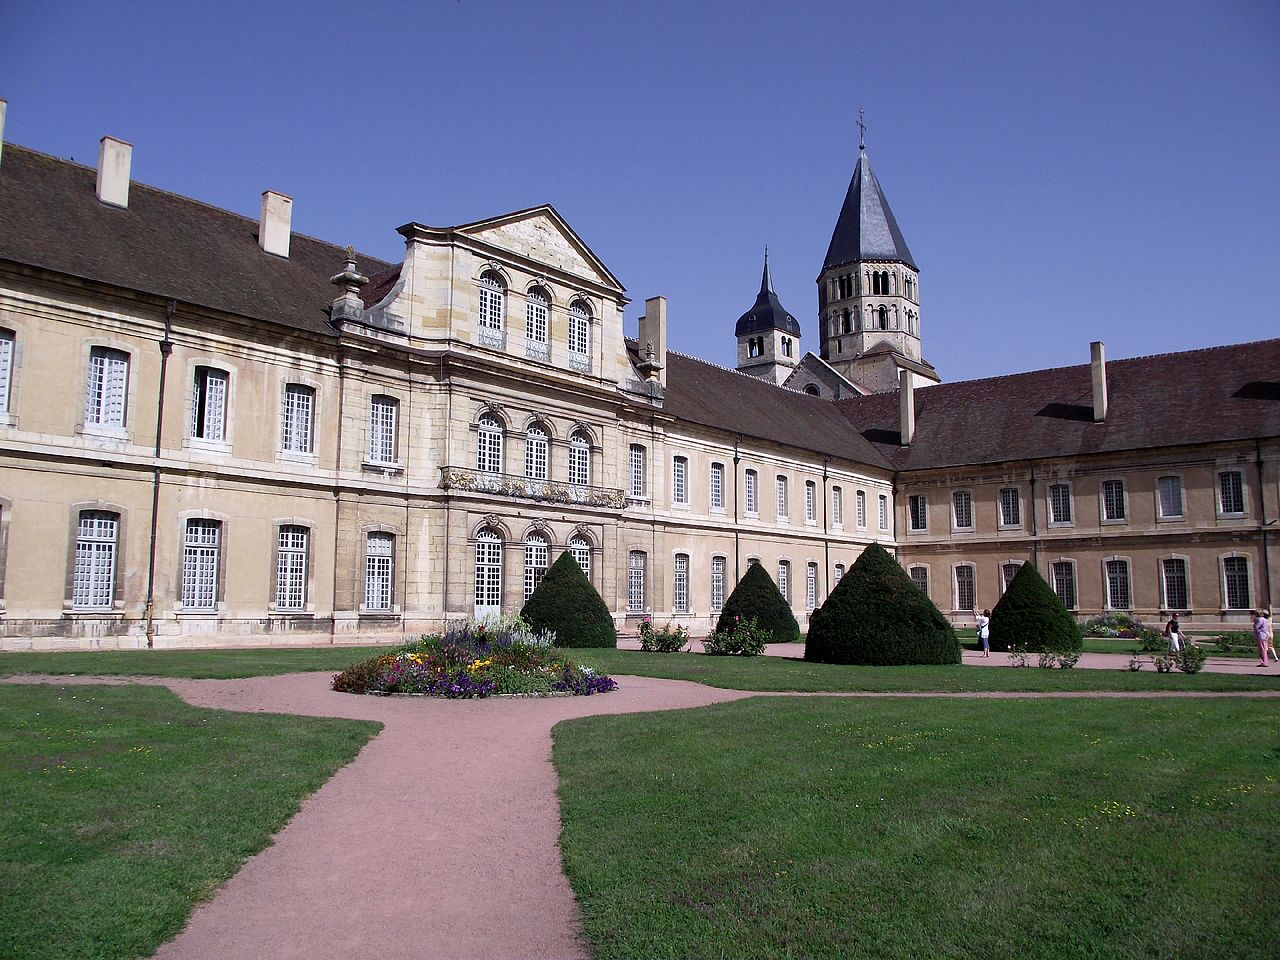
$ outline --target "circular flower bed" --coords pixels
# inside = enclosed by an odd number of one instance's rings
[[[591,695],[617,689],[614,679],[574,663],[554,646],[554,635],[546,631],[535,635],[518,616],[452,623],[443,634],[429,636],[351,666],[333,677],[332,687],[335,691],[368,694],[416,694],[454,699],[486,697],[492,695]]]

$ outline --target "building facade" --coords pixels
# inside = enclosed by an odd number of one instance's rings
[[[666,301],[649,299],[635,339],[623,335],[624,287],[551,206],[451,227],[403,225],[404,258],[392,264],[291,232],[291,200],[268,190],[256,221],[130,181],[130,145],[104,137],[96,170],[7,144],[0,158],[0,532],[0,649],[394,641],[469,615],[517,611],[553,559],[571,550],[625,629],[646,615],[707,631],[747,563],[764,563],[803,623],[869,542],[890,545],[943,610],[962,623],[975,607],[993,605],[1013,564],[1034,561],[1082,617],[1110,606],[1147,614],[1179,608],[1195,623],[1243,623],[1249,607],[1269,603],[1277,574],[1269,532],[1280,513],[1280,341],[1204,352],[1227,379],[1188,398],[1176,422],[1145,430],[1147,360],[1112,363],[1111,413],[1084,423],[1074,407],[1098,365],[1020,375],[1006,390],[937,381],[920,355],[918,272],[894,222],[895,258],[840,223],[818,285],[821,357],[799,355],[799,324],[779,304],[766,268],[757,302],[735,329],[748,372],[730,371],[668,349]],[[846,200],[894,221],[864,154]],[[874,214],[860,213],[855,231],[880,230]]]

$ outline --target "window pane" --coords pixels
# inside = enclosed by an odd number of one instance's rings
[[[746,470],[744,478],[745,511],[749,514],[758,514],[758,475],[756,471],[752,470]]]
[[[395,459],[395,451],[397,427],[398,402],[393,398],[385,396],[376,396],[371,399],[368,458],[372,463],[393,463]]]
[[[1228,471],[1219,474],[1220,512],[1224,514],[1242,514],[1244,510],[1242,475],[1239,471]]]
[[[806,570],[806,610],[813,611],[817,604],[817,563],[808,563]]]
[[[974,570],[973,566],[957,566],[955,570],[956,586],[956,610],[971,610],[975,608],[975,593]]]
[[[675,504],[688,504],[688,459],[679,455],[673,459],[672,498]]]
[[[909,499],[910,523],[912,530],[927,530],[927,503],[925,495],[911,495]]]
[[[1162,559],[1162,566],[1164,593],[1164,607],[1168,610],[1189,610],[1189,593],[1186,560],[1179,558]]]
[[[114,584],[119,518],[118,514],[92,511],[84,511],[79,516],[73,576],[73,606],[78,609],[111,609],[114,598]]]
[[[1067,562],[1057,562],[1052,565],[1053,589],[1066,608],[1073,610],[1076,606],[1076,596],[1074,570],[1074,564]]]
[[[186,525],[184,544],[182,588],[182,603],[184,608],[210,610],[216,608],[221,523],[211,520],[189,520]]]
[[[832,521],[834,525],[843,525],[843,492],[841,487],[832,487]]]
[[[929,587],[928,568],[923,566],[915,566],[910,569],[909,573],[912,580],[927,595],[929,591]]]
[[[532,291],[527,296],[526,325],[526,335],[529,340],[536,343],[543,344],[547,342],[548,300],[539,291]]]
[[[718,611],[723,608],[725,596],[725,558],[715,556],[712,560],[711,607],[713,611]]]
[[[534,534],[525,539],[524,586],[524,599],[527,601],[543,578],[549,565],[549,549],[547,540],[540,535]]]
[[[569,337],[568,348],[570,352],[584,356],[589,353],[589,315],[581,303],[575,303],[569,313]]]
[[[1251,607],[1248,561],[1243,557],[1229,557],[1223,559],[1223,567],[1226,598],[1226,607],[1234,609],[1242,609]]]
[[[881,495],[879,498],[879,526],[881,530],[887,530],[889,525],[888,518],[888,500],[887,496]]]
[[[630,496],[642,499],[645,495],[645,447],[632,444],[629,449]]]
[[[289,452],[308,453],[312,451],[314,392],[312,388],[297,384],[287,384],[285,388],[284,403],[282,418],[282,449]]]
[[[572,555],[582,570],[587,579],[590,580],[590,547],[588,542],[582,537],[575,536],[569,540],[569,548]]]
[[[858,490],[855,495],[856,509],[856,524],[859,529],[866,527],[866,496],[864,491]]]
[[[687,613],[689,609],[689,559],[687,555],[677,554],[674,560],[673,593],[673,612]]]
[[[306,527],[292,526],[282,526],[279,531],[277,573],[276,608],[283,610],[304,610],[307,567],[307,551],[309,531]]]
[[[569,456],[569,483],[584,486],[590,484],[590,450],[589,445],[585,437],[579,433],[575,433],[570,437]]]
[[[966,491],[953,492],[954,523],[956,528],[969,529],[973,527],[972,504],[971,494]]]
[[[0,334],[0,412],[7,412],[10,407],[10,390],[12,375],[14,344],[14,335],[12,331],[2,330]]]
[[[1158,479],[1159,493],[1160,517],[1165,518],[1175,518],[1183,516],[1183,502],[1181,477],[1175,476],[1166,476]]]
[[[813,523],[816,519],[816,484],[812,481],[806,481],[805,490],[805,520]]]
[[[838,563],[834,565],[833,574],[833,581],[832,585],[833,589],[843,578],[845,571],[845,565],[842,563]]]
[[[129,356],[125,352],[104,348],[96,347],[91,350],[86,399],[85,424],[119,427],[124,427],[127,392]]]
[[[1022,565],[1021,563],[1011,562],[1001,565],[1001,574],[1002,584],[1001,593],[1007,591],[1009,585],[1017,574]]]
[[[1129,566],[1128,562],[1124,560],[1110,560],[1105,563],[1107,582],[1107,593],[1108,607],[1112,609],[1129,609],[1131,605]]]
[[[776,514],[779,519],[785,519],[788,515],[788,506],[787,479],[779,475],[776,479]]]
[[[480,322],[482,327],[493,329],[501,329],[504,309],[504,293],[501,286],[496,277],[491,274],[486,274],[480,281]]]
[[[1123,480],[1106,480],[1102,484],[1104,519],[1111,521],[1125,520],[1126,514]]]
[[[1054,484],[1049,487],[1050,503],[1050,522],[1067,524],[1072,522],[1071,493],[1069,484]]]
[[[712,463],[710,474],[710,506],[714,509],[724,509],[724,465],[717,463]]]
[[[527,479],[546,480],[548,475],[549,436],[546,430],[536,424],[529,427],[526,433],[525,460],[525,475]]]
[[[501,426],[497,419],[489,415],[480,417],[478,428],[477,469],[490,473],[500,473],[502,469],[502,457],[503,435]]]
[[[642,551],[633,551],[629,554],[628,567],[628,612],[643,612],[645,608],[645,578],[646,556]]]
[[[777,585],[780,592],[784,599],[790,605],[790,584],[789,580],[790,566],[789,561],[782,560],[778,564],[778,578]]]
[[[392,610],[393,585],[392,573],[394,546],[394,536],[383,532],[369,532],[366,538],[365,608],[369,610]]]
[[[1020,491],[1016,488],[1003,488],[1000,493],[1001,525],[1008,527],[1015,527],[1021,525],[1020,510]]]
[[[502,560],[502,541],[493,530],[486,529],[478,532],[475,553],[474,586],[475,606],[477,615],[498,611],[501,604]]]

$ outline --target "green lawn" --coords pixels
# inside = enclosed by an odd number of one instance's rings
[[[341,671],[351,664],[391,649],[386,646],[341,647],[326,646],[311,648],[248,648],[232,649],[40,652],[0,652],[0,675],[31,674],[158,676],[193,678],[234,678],[320,670]]]
[[[10,960],[142,957],[181,930],[194,904],[207,897],[249,857],[264,847],[311,793],[356,755],[381,726],[375,723],[206,710],[188,706],[167,690],[149,687],[43,686],[0,687],[0,956]]]
[[[667,654],[617,650],[583,649],[568,652],[578,662],[609,674],[626,674],[695,681],[717,687],[756,691],[1008,691],[1081,690],[1085,691],[1200,690],[1209,691],[1280,690],[1280,670],[1271,667],[1270,675],[1158,674],[1150,666],[1134,674],[1126,670],[1043,670],[1034,666],[1019,669],[953,665],[940,666],[868,667],[815,664],[779,657],[712,657],[699,654]]]
[[[1138,958],[1271,958],[1280,932],[1280,742],[1274,702],[1242,700],[921,701],[758,698],[699,710],[584,719],[556,726],[554,756],[561,779],[563,858],[598,960],[678,958]]]

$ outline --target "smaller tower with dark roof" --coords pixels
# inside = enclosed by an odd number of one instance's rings
[[[780,303],[772,284],[766,249],[760,289],[753,307],[738,319],[735,331],[738,344],[737,370],[781,385],[798,365],[801,354],[799,344],[801,333],[799,323]]]

